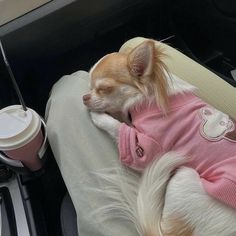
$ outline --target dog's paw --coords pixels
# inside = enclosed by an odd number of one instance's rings
[[[100,128],[101,126],[102,128],[103,124],[106,119],[108,119],[110,118],[106,116],[110,116],[104,113],[90,112],[91,118],[93,122],[96,126]]]
[[[111,116],[105,113],[102,113],[90,112],[91,116],[91,118],[94,124],[98,127],[102,129],[105,129],[106,131],[106,127],[116,126],[116,125],[119,121],[115,119]]]
[[[94,124],[99,128],[107,132],[108,132],[116,141],[118,137],[118,133],[119,127],[121,123],[117,120],[115,119],[111,116],[105,113],[102,113],[90,112],[91,118]]]

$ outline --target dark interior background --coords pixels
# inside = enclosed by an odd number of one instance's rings
[[[158,0],[121,0],[111,1],[107,0],[65,1],[53,0],[53,1],[5,25],[0,28],[0,36],[10,63],[27,105],[36,110],[39,114],[44,115],[45,106],[52,86],[61,76],[72,73],[78,70],[88,70],[100,57],[109,52],[117,51],[122,44],[129,39],[136,36],[148,37],[159,40],[174,35],[176,36],[166,42],[215,72],[232,85],[235,86],[235,82],[232,77],[230,72],[236,68],[235,44],[236,40],[236,2],[232,0]],[[60,222],[60,205],[66,190],[64,183],[51,152],[48,152],[49,157],[46,163],[44,173],[38,177],[31,178],[22,177],[22,184],[26,185],[30,194],[38,235],[61,235]],[[3,62],[0,56],[0,108],[18,102]]]
[[[227,0],[223,1],[217,0],[207,0],[203,1],[191,0],[192,1],[184,0],[183,1],[177,0],[172,0],[172,7],[171,16],[174,30],[179,35],[190,52],[190,53],[194,59],[199,61],[215,71],[217,73],[224,79],[235,86],[235,83],[230,73],[231,70],[235,69],[236,65],[235,43],[236,37],[236,2],[232,0]]]
[[[81,69],[88,70],[96,60],[108,52],[117,51],[124,41],[136,36],[142,36],[161,39],[174,34],[175,38],[168,42],[200,62],[205,64],[222,75],[227,80],[232,83],[231,79],[230,70],[235,68],[236,62],[236,57],[234,46],[236,39],[236,3],[232,0],[221,1],[217,0],[170,0],[166,1],[142,0],[118,0],[114,1],[100,0],[95,3],[91,0],[83,1],[68,1],[58,9],[55,3],[61,1],[54,1],[22,17],[28,17],[25,23],[19,18],[15,21],[0,27],[0,35],[15,75],[22,90],[27,104],[43,114],[48,95],[53,83],[63,75]],[[1,99],[4,106],[9,100],[9,93]],[[1,79],[2,87],[7,88],[9,82]],[[37,10],[43,12],[39,16],[34,14]],[[47,10],[51,3],[52,9]],[[3,66],[0,62],[1,73]]]

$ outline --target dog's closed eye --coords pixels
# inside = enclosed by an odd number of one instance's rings
[[[100,95],[106,95],[112,93],[114,89],[115,88],[111,86],[107,86],[103,85],[104,86],[98,86],[100,87],[96,88],[96,92]]]

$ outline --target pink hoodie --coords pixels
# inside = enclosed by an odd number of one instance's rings
[[[144,103],[131,109],[130,113],[132,118],[132,122],[133,128],[123,123],[120,128],[119,145],[120,156],[121,162],[130,167],[137,170],[143,170],[153,159],[158,157],[167,152],[174,151],[190,157],[190,161],[188,165],[196,170],[199,174],[205,190],[213,197],[235,208],[236,208],[236,138],[235,123],[225,114],[209,106],[200,99],[192,94],[188,93],[175,95],[170,98],[170,109],[167,116],[163,115],[158,106],[154,104],[148,104]]]

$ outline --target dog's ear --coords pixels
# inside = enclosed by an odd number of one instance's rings
[[[128,67],[131,74],[136,77],[143,76],[147,76],[151,74],[152,74],[153,70],[154,56],[155,49],[155,45],[153,41],[145,41],[136,47],[129,53],[128,58]]]

